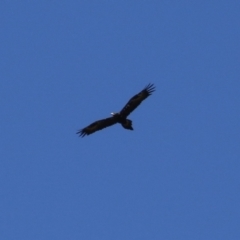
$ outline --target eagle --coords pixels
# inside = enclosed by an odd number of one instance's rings
[[[95,132],[111,126],[117,123],[121,124],[123,128],[130,130],[133,130],[132,123],[131,119],[127,119],[127,116],[139,106],[143,100],[144,100],[148,97],[155,91],[155,85],[150,83],[140,92],[132,97],[123,108],[120,112],[116,113],[111,113],[111,117],[99,120],[92,123],[88,126],[80,130],[76,133],[80,135],[78,136],[84,137],[85,135],[89,135]]]

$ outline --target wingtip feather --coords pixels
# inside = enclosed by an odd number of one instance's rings
[[[86,135],[86,131],[85,133],[84,129],[80,129],[76,134],[79,134],[79,137],[84,137]]]
[[[150,95],[155,91],[155,87],[154,84],[150,83],[143,89],[146,90],[149,95]]]

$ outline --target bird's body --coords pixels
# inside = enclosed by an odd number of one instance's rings
[[[113,118],[115,119],[117,123],[119,123],[126,129],[133,130],[132,126],[132,122],[131,120],[124,117],[124,115],[123,117],[121,113],[111,113]]]
[[[105,119],[99,120],[80,130],[76,133],[83,137],[90,134],[94,133],[94,132],[118,123],[119,123],[123,126],[122,127],[129,130],[133,130],[132,123],[131,119],[127,119],[127,116],[140,105],[142,101],[152,94],[153,91],[155,91],[155,88],[153,84],[148,84],[141,92],[131,98],[121,111],[118,113],[111,113],[112,117],[110,117]]]

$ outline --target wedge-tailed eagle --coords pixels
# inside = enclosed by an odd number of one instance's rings
[[[124,107],[119,113],[111,113],[112,117],[107,118],[100,120],[94,122],[88,126],[80,130],[76,133],[80,135],[78,136],[84,137],[85,135],[89,135],[97,131],[101,130],[105,128],[113,125],[117,123],[121,124],[123,128],[130,130],[133,130],[132,123],[131,119],[127,119],[127,116],[139,106],[143,100],[144,100],[152,94],[155,90],[155,86],[152,84],[148,84],[143,90],[131,98]]]

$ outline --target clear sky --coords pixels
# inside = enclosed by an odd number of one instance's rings
[[[240,234],[240,1],[146,1],[142,0],[110,1],[59,1],[2,0],[0,4],[0,134],[0,240],[80,240],[146,240],[191,240],[195,239],[212,240],[240,240]],[[125,130],[119,124],[80,139],[75,132],[98,119],[109,117],[111,112],[118,112],[133,95],[142,90],[149,83],[154,83],[156,87],[155,93],[140,105],[129,117],[133,122],[134,131]]]

